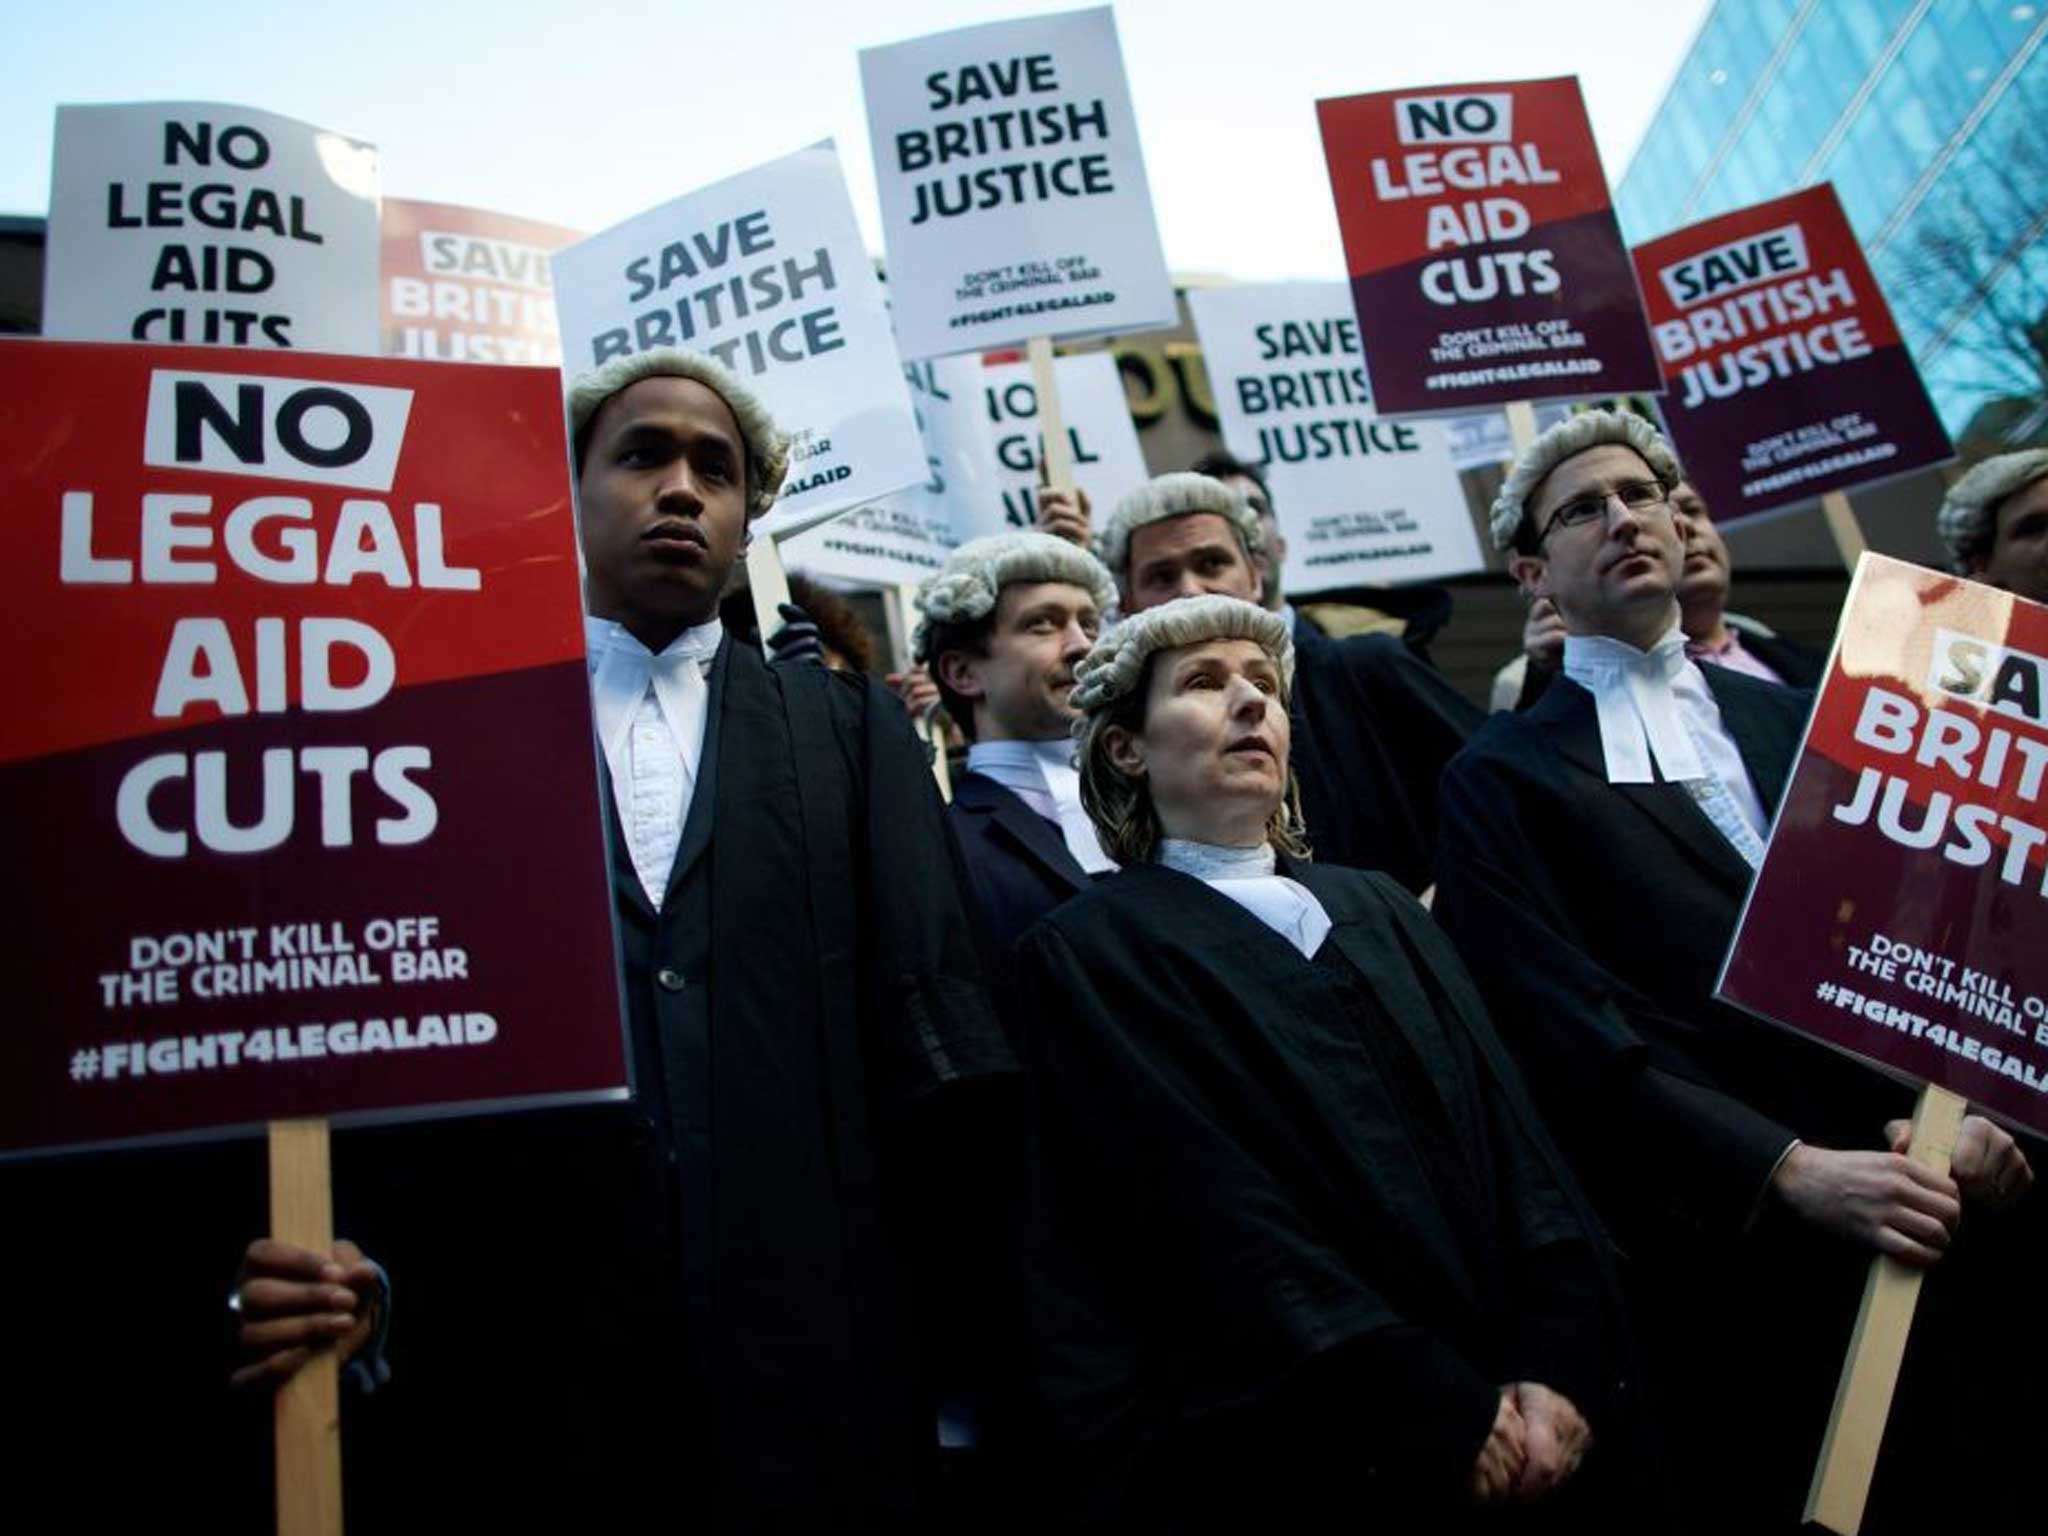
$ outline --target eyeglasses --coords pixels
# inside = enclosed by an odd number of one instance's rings
[[[1657,481],[1629,481],[1603,492],[1591,493],[1574,498],[1557,507],[1546,522],[1537,540],[1540,545],[1555,528],[1576,526],[1605,518],[1609,501],[1618,498],[1631,513],[1646,513],[1666,501],[1666,489]]]

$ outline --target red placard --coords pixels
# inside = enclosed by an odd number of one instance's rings
[[[561,347],[549,256],[583,235],[551,224],[466,207],[385,197],[380,220],[382,345],[385,355],[459,362],[560,365]]]
[[[1696,224],[1635,248],[1634,256],[1664,376],[1663,416],[1694,485],[1723,524],[1799,503],[1829,491],[1903,474],[1951,458],[1951,445],[1831,185],[1824,184]]]
[[[18,341],[0,342],[0,458],[9,482],[7,592],[17,678],[0,729],[0,786],[17,830],[0,952],[14,1009],[0,1079],[0,1153],[220,1130],[291,1116],[363,1114],[622,1092],[625,1077],[558,377],[551,369],[463,368],[311,354]]]
[[[1535,81],[1434,87],[1322,100],[1318,111],[1372,391],[1381,415],[1446,413],[1518,400],[1654,391],[1659,374],[1576,77]]]
[[[1887,557],[1866,554],[1859,563],[1822,690],[1720,983],[1720,996],[1908,1079],[1938,1084],[2014,1124],[2048,1134],[2048,678],[2048,606]]]

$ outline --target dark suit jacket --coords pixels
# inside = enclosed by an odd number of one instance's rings
[[[1010,790],[989,777],[969,771],[957,778],[948,816],[959,842],[991,953],[1006,958],[1025,929],[1062,902],[1088,888],[1090,879],[1072,856],[1057,825],[1036,813]]]
[[[1460,694],[1430,665],[1392,636],[1376,634],[1333,639],[1298,615],[1294,627],[1296,671],[1291,708],[1293,765],[1299,782],[1310,842],[1318,859],[1350,867],[1387,872],[1412,892],[1422,892],[1431,882],[1437,831],[1437,786],[1442,770],[1484,718],[1482,712]]]

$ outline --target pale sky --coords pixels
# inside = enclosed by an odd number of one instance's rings
[[[9,0],[0,69],[0,213],[45,213],[54,106],[67,102],[198,100],[261,107],[377,144],[385,194],[468,204],[595,231],[696,187],[826,137],[837,139],[867,243],[879,253],[881,237],[857,62],[858,49],[959,26],[1079,7],[984,0],[727,0],[573,0],[565,5],[516,0],[187,0]],[[1390,88],[1579,74],[1610,181],[1618,181],[1711,0],[1637,0],[1633,5],[1481,0],[1118,0],[1115,11],[1167,259],[1171,269],[1251,280],[1340,277],[1344,271],[1313,105],[1317,98]]]

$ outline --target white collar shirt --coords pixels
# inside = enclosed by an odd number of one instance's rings
[[[1057,825],[1068,851],[1086,874],[1116,871],[1118,865],[1103,850],[1091,819],[1081,804],[1078,772],[1074,765],[1075,743],[1069,738],[1046,741],[977,741],[969,747],[967,768],[1009,788],[1032,812]]]
[[[1278,874],[1276,855],[1270,843],[1250,848],[1236,848],[1168,837],[1161,842],[1157,863],[1201,880],[1213,890],[1232,901],[1296,948],[1306,959],[1315,957],[1333,924],[1318,898],[1299,882]]]
[[[1570,635],[1565,642],[1563,671],[1593,695],[1608,782],[1615,784],[1652,783],[1660,776],[1683,787],[1719,832],[1753,869],[1761,864],[1768,824],[1762,802],[1700,667],[1686,656],[1683,632],[1674,625],[1648,652],[1608,636]]]
[[[697,777],[708,719],[708,671],[725,631],[717,620],[685,630],[657,656],[616,621],[585,617],[585,628],[594,716],[629,857],[642,887],[657,910],[662,904]]]

